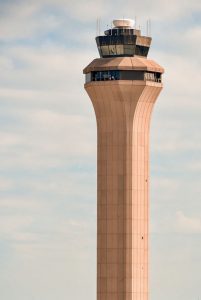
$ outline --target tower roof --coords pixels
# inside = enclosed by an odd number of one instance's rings
[[[133,56],[135,57],[120,57],[104,58],[94,59],[83,71],[84,75],[92,71],[116,70],[142,70],[154,72],[164,73],[164,69],[158,64],[155,61],[141,57]]]

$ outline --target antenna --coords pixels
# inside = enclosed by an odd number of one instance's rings
[[[101,18],[99,18],[99,35],[100,37],[101,25]]]
[[[96,20],[96,36],[98,36],[98,17]]]
[[[150,33],[150,19],[148,19],[147,22],[147,36],[148,36],[152,35]]]
[[[149,19],[149,36],[151,36],[151,19]]]
[[[97,36],[100,36],[100,18],[97,18]]]

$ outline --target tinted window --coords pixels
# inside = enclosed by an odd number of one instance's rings
[[[109,70],[107,71],[94,71],[90,73],[86,74],[86,82],[94,81],[98,81],[117,80],[135,80],[148,81],[161,82],[161,74],[159,73],[151,72],[128,70]]]

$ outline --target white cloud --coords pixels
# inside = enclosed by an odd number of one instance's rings
[[[54,14],[47,13],[43,10],[43,6],[46,4],[48,7],[49,3],[44,1],[39,1],[37,4],[37,1],[29,1],[28,3],[25,1],[18,1],[17,3],[8,1],[9,3],[2,5],[2,12],[0,22],[1,30],[0,35],[0,39],[5,41],[16,40],[31,38],[38,36],[36,35],[41,35],[50,31],[58,30],[62,25],[62,20]]]
[[[37,12],[38,8],[39,7],[35,4],[29,3],[23,3],[23,5],[20,3],[10,3],[6,4],[2,5],[2,14],[0,22],[0,25],[2,29],[0,33],[0,38],[6,40],[18,38],[21,38],[30,37],[33,33],[36,28],[37,23],[33,21],[33,14]]]
[[[180,232],[181,233],[189,233],[187,234],[199,233],[200,235],[201,231],[201,218],[195,217],[191,217],[185,216],[183,212],[182,211],[178,211],[176,215],[176,231]]]
[[[201,161],[196,160],[192,162],[188,164],[187,163],[187,168],[188,168],[190,172],[199,172],[200,174],[201,170]]]
[[[82,73],[83,66],[88,63],[88,54],[84,53],[81,58],[78,51],[72,53],[62,48],[57,47],[48,49],[33,49],[29,47],[16,47],[4,52],[5,61],[19,61],[22,66],[16,67],[12,62],[12,68],[7,68],[7,64],[3,64],[2,74],[0,76],[7,86],[0,89],[0,99],[6,103],[4,114],[8,117],[17,120],[16,127],[8,127],[0,132],[1,140],[2,166],[6,165],[11,167],[16,166],[37,167],[62,165],[66,157],[90,156],[95,154],[95,138],[93,142],[91,137],[95,135],[96,129],[91,124],[95,124],[95,116],[90,102],[83,88],[81,93],[79,87],[83,85],[84,77]],[[85,110],[91,113],[92,118],[82,114]],[[9,161],[4,161],[5,153],[10,157]],[[14,152],[14,148],[19,147],[22,151]]]
[[[68,31],[68,37],[73,35],[76,29],[76,21],[86,24],[90,24],[94,23],[94,35],[96,30],[96,19],[101,16],[102,20],[102,30],[111,22],[113,18],[124,17],[134,18],[136,15],[138,18],[138,25],[145,23],[145,18],[151,18],[158,22],[174,22],[181,18],[189,17],[190,18],[194,12],[199,13],[201,10],[200,2],[195,0],[190,2],[186,0],[184,1],[180,0],[160,1],[159,0],[149,1],[145,0],[141,2],[128,0],[124,6],[121,0],[118,0],[114,3],[110,1],[101,0],[97,2],[90,0],[85,1],[81,0],[76,2],[59,0],[35,0],[28,3],[25,1],[18,1],[18,3],[10,1],[6,4],[2,5],[2,11],[3,11],[0,22],[1,29],[0,38],[4,40],[23,39],[54,31],[56,31],[64,36]],[[145,14],[145,7],[146,5],[147,17]]]
[[[0,178],[0,191],[4,191],[9,190],[12,186],[12,181],[10,179]],[[0,201],[0,205],[1,207],[1,203]]]
[[[23,115],[22,125],[12,133],[6,132],[0,132],[1,142],[1,147],[0,151],[1,155],[0,161],[2,166],[9,168],[18,167],[35,168],[59,166],[63,165],[64,161],[77,158],[88,159],[93,156],[95,158],[95,130],[90,130],[92,123],[95,127],[95,120],[90,120],[86,117],[78,115],[68,115],[45,110],[41,110],[31,113],[27,113],[27,117],[25,117],[26,111]],[[10,158],[5,161],[5,156]],[[19,147],[20,151],[15,152]]]
[[[7,196],[1,197],[0,204],[0,208],[5,211],[6,209],[12,213],[12,212],[17,210],[19,208],[23,211],[33,211],[31,212],[36,211],[42,210],[43,205],[42,204],[41,199],[37,199],[33,197],[23,196],[18,196],[14,195],[16,196]],[[9,180],[9,186],[11,187],[15,187],[16,189],[16,181]],[[19,216],[17,220],[21,219],[20,218]],[[25,184],[26,184],[25,180],[24,183]]]
[[[31,216],[1,216],[0,221],[0,233],[1,237],[8,239],[14,239],[14,240],[18,237],[18,233],[21,231],[22,227],[23,229],[28,227],[29,226],[33,223],[33,217]]]
[[[4,132],[0,132],[0,144],[2,148],[1,147],[1,151],[6,151],[4,150],[6,147],[10,147],[14,146],[19,145],[22,141],[21,137],[15,134]]]
[[[1,216],[0,220],[1,254],[0,288],[3,300],[13,299],[12,290],[16,299],[27,300],[31,295],[37,299],[39,294],[44,299],[65,299],[67,293],[69,298],[76,300],[82,295],[87,300],[95,298],[90,292],[95,289],[95,240],[96,188],[95,184],[96,128],[95,117],[91,103],[83,88],[84,77],[81,70],[98,54],[95,44],[95,19],[102,16],[102,30],[114,18],[139,16],[138,20],[151,17],[155,22],[155,26],[160,25],[159,46],[152,56],[167,69],[164,78],[164,89],[156,105],[153,117],[152,134],[152,152],[155,162],[153,168],[151,184],[152,198],[151,196],[153,232],[167,236],[181,235],[189,238],[201,232],[200,225],[201,221],[197,213],[200,207],[199,161],[200,145],[200,73],[199,46],[200,28],[198,23],[192,25],[190,14],[199,13],[200,1],[126,1],[106,2],[78,1],[73,3],[67,0],[35,0],[28,3],[24,1],[13,2],[9,0],[0,14],[1,37],[0,112],[0,162],[1,170],[0,185],[1,195],[0,206]],[[157,286],[168,282],[167,278],[162,279],[168,263],[166,257],[159,267]],[[177,264],[177,260],[184,251],[184,246],[179,247],[179,242],[173,241],[179,250],[175,253],[175,269],[184,270]],[[188,24],[188,29],[183,29],[182,17]],[[174,276],[183,278],[177,271]],[[157,248],[157,256],[162,257],[160,252]],[[195,281],[192,276],[189,285]],[[192,248],[197,248],[192,240]],[[85,272],[92,268],[91,274]],[[161,248],[162,242],[158,241]],[[173,292],[178,290],[174,287]]]
[[[177,211],[174,215],[170,214],[170,210],[166,215],[164,214],[162,218],[157,217],[159,218],[151,221],[151,233],[170,234],[178,234],[183,235],[188,234],[192,235],[193,234],[200,234],[201,232],[201,217],[197,216],[186,216],[183,211]]]

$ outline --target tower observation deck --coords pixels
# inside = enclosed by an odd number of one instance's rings
[[[83,71],[86,76],[85,88],[92,102],[95,111],[97,123],[97,164],[97,290],[97,300],[148,300],[149,294],[149,160],[149,130],[152,110],[155,102],[162,88],[162,74],[165,70],[154,61],[147,58],[151,42],[151,37],[142,36],[140,31],[133,28],[134,22],[129,19],[113,20],[114,27],[105,31],[105,35],[95,37],[100,57],[92,61]]]

